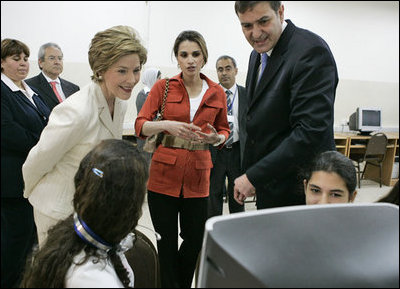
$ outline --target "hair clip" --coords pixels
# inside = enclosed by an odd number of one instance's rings
[[[94,173],[101,178],[103,178],[104,173],[102,173],[104,172],[96,168],[92,168],[93,173]]]

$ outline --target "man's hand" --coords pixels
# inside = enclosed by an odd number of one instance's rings
[[[234,198],[239,204],[243,205],[247,197],[250,197],[255,195],[255,188],[250,182],[248,179],[246,174],[244,174],[234,180]]]

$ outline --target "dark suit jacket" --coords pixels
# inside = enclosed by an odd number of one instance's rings
[[[46,105],[38,99],[38,108],[33,105],[21,91],[13,92],[2,80],[1,85],[1,197],[23,198],[23,191],[24,185],[22,173],[22,166],[25,161],[30,150],[38,141],[43,128],[47,125],[48,118],[50,111]]]
[[[246,138],[246,117],[248,100],[247,97],[246,88],[242,86],[238,85],[239,106],[238,123],[239,121],[239,134],[241,161],[243,160],[244,146],[245,146]]]
[[[298,169],[306,164],[317,153],[328,150],[335,150],[333,127],[335,93],[338,81],[338,76],[335,60],[328,46],[324,40],[312,32],[296,27],[290,20],[286,20],[288,24],[273,50],[259,84],[256,88],[257,71],[260,61],[260,55],[255,51],[251,52],[246,83],[247,94],[249,101],[246,126],[247,138],[244,151],[243,166],[250,181],[256,188],[258,209],[271,207],[300,204],[304,203],[304,197],[298,177]]]
[[[241,160],[243,155],[244,150],[244,146],[246,138],[246,119],[247,103],[247,99],[246,88],[242,86],[238,85],[237,84],[238,90],[238,101],[239,99],[238,107],[238,111],[239,133],[239,140],[240,144]],[[212,145],[210,145],[210,149],[213,162],[214,164],[215,162],[216,154],[218,149]],[[225,87],[224,90],[226,90]]]
[[[36,76],[24,81],[32,88],[37,90],[40,96],[47,106],[52,110],[59,102],[52,88],[42,73],[41,73]],[[61,85],[63,91],[66,97],[67,97],[80,90],[79,86],[76,85],[59,77]]]

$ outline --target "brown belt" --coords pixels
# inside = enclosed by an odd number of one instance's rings
[[[170,135],[164,135],[162,142],[162,145],[165,147],[181,148],[191,150],[208,150],[209,148],[209,144],[205,144],[193,143],[192,142],[179,137],[174,136]]]

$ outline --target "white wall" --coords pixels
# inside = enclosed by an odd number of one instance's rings
[[[144,1],[59,1],[1,1],[1,30],[2,38],[11,37],[18,39],[26,43],[31,49],[31,60],[36,60],[39,47],[46,42],[55,42],[60,45],[64,53],[66,66],[70,62],[83,63],[87,63],[87,55],[90,42],[94,35],[99,31],[104,30],[112,26],[122,24],[132,26],[140,32],[144,31],[146,26],[146,16],[143,12],[146,6]]]
[[[209,53],[209,61],[202,71],[217,82],[214,65],[217,58],[223,54],[232,55],[237,60],[239,69],[238,83],[244,85],[249,55],[252,49],[243,36],[240,25],[234,10],[234,1],[76,1],[1,1],[1,30],[2,38],[16,38],[26,43],[31,49],[31,70],[29,77],[39,73],[36,60],[40,45],[50,41],[58,43],[62,48],[65,56],[63,77],[83,86],[90,81],[91,72],[87,60],[87,53],[90,41],[96,32],[120,24],[133,26],[139,32],[149,52],[147,66],[155,66],[160,68],[164,76],[172,76],[178,73],[177,63],[172,54],[172,46],[177,35],[183,30],[192,29],[201,32],[207,42]],[[383,111],[383,124],[386,128],[398,130],[399,114],[399,3],[395,1],[283,1],[286,19],[291,19],[297,26],[311,30],[325,39],[330,46],[336,60],[340,77],[335,105],[335,125],[339,127],[358,106],[380,107]],[[139,83],[133,92],[126,117],[127,125],[132,126],[136,116],[135,101],[137,93],[143,86]]]

